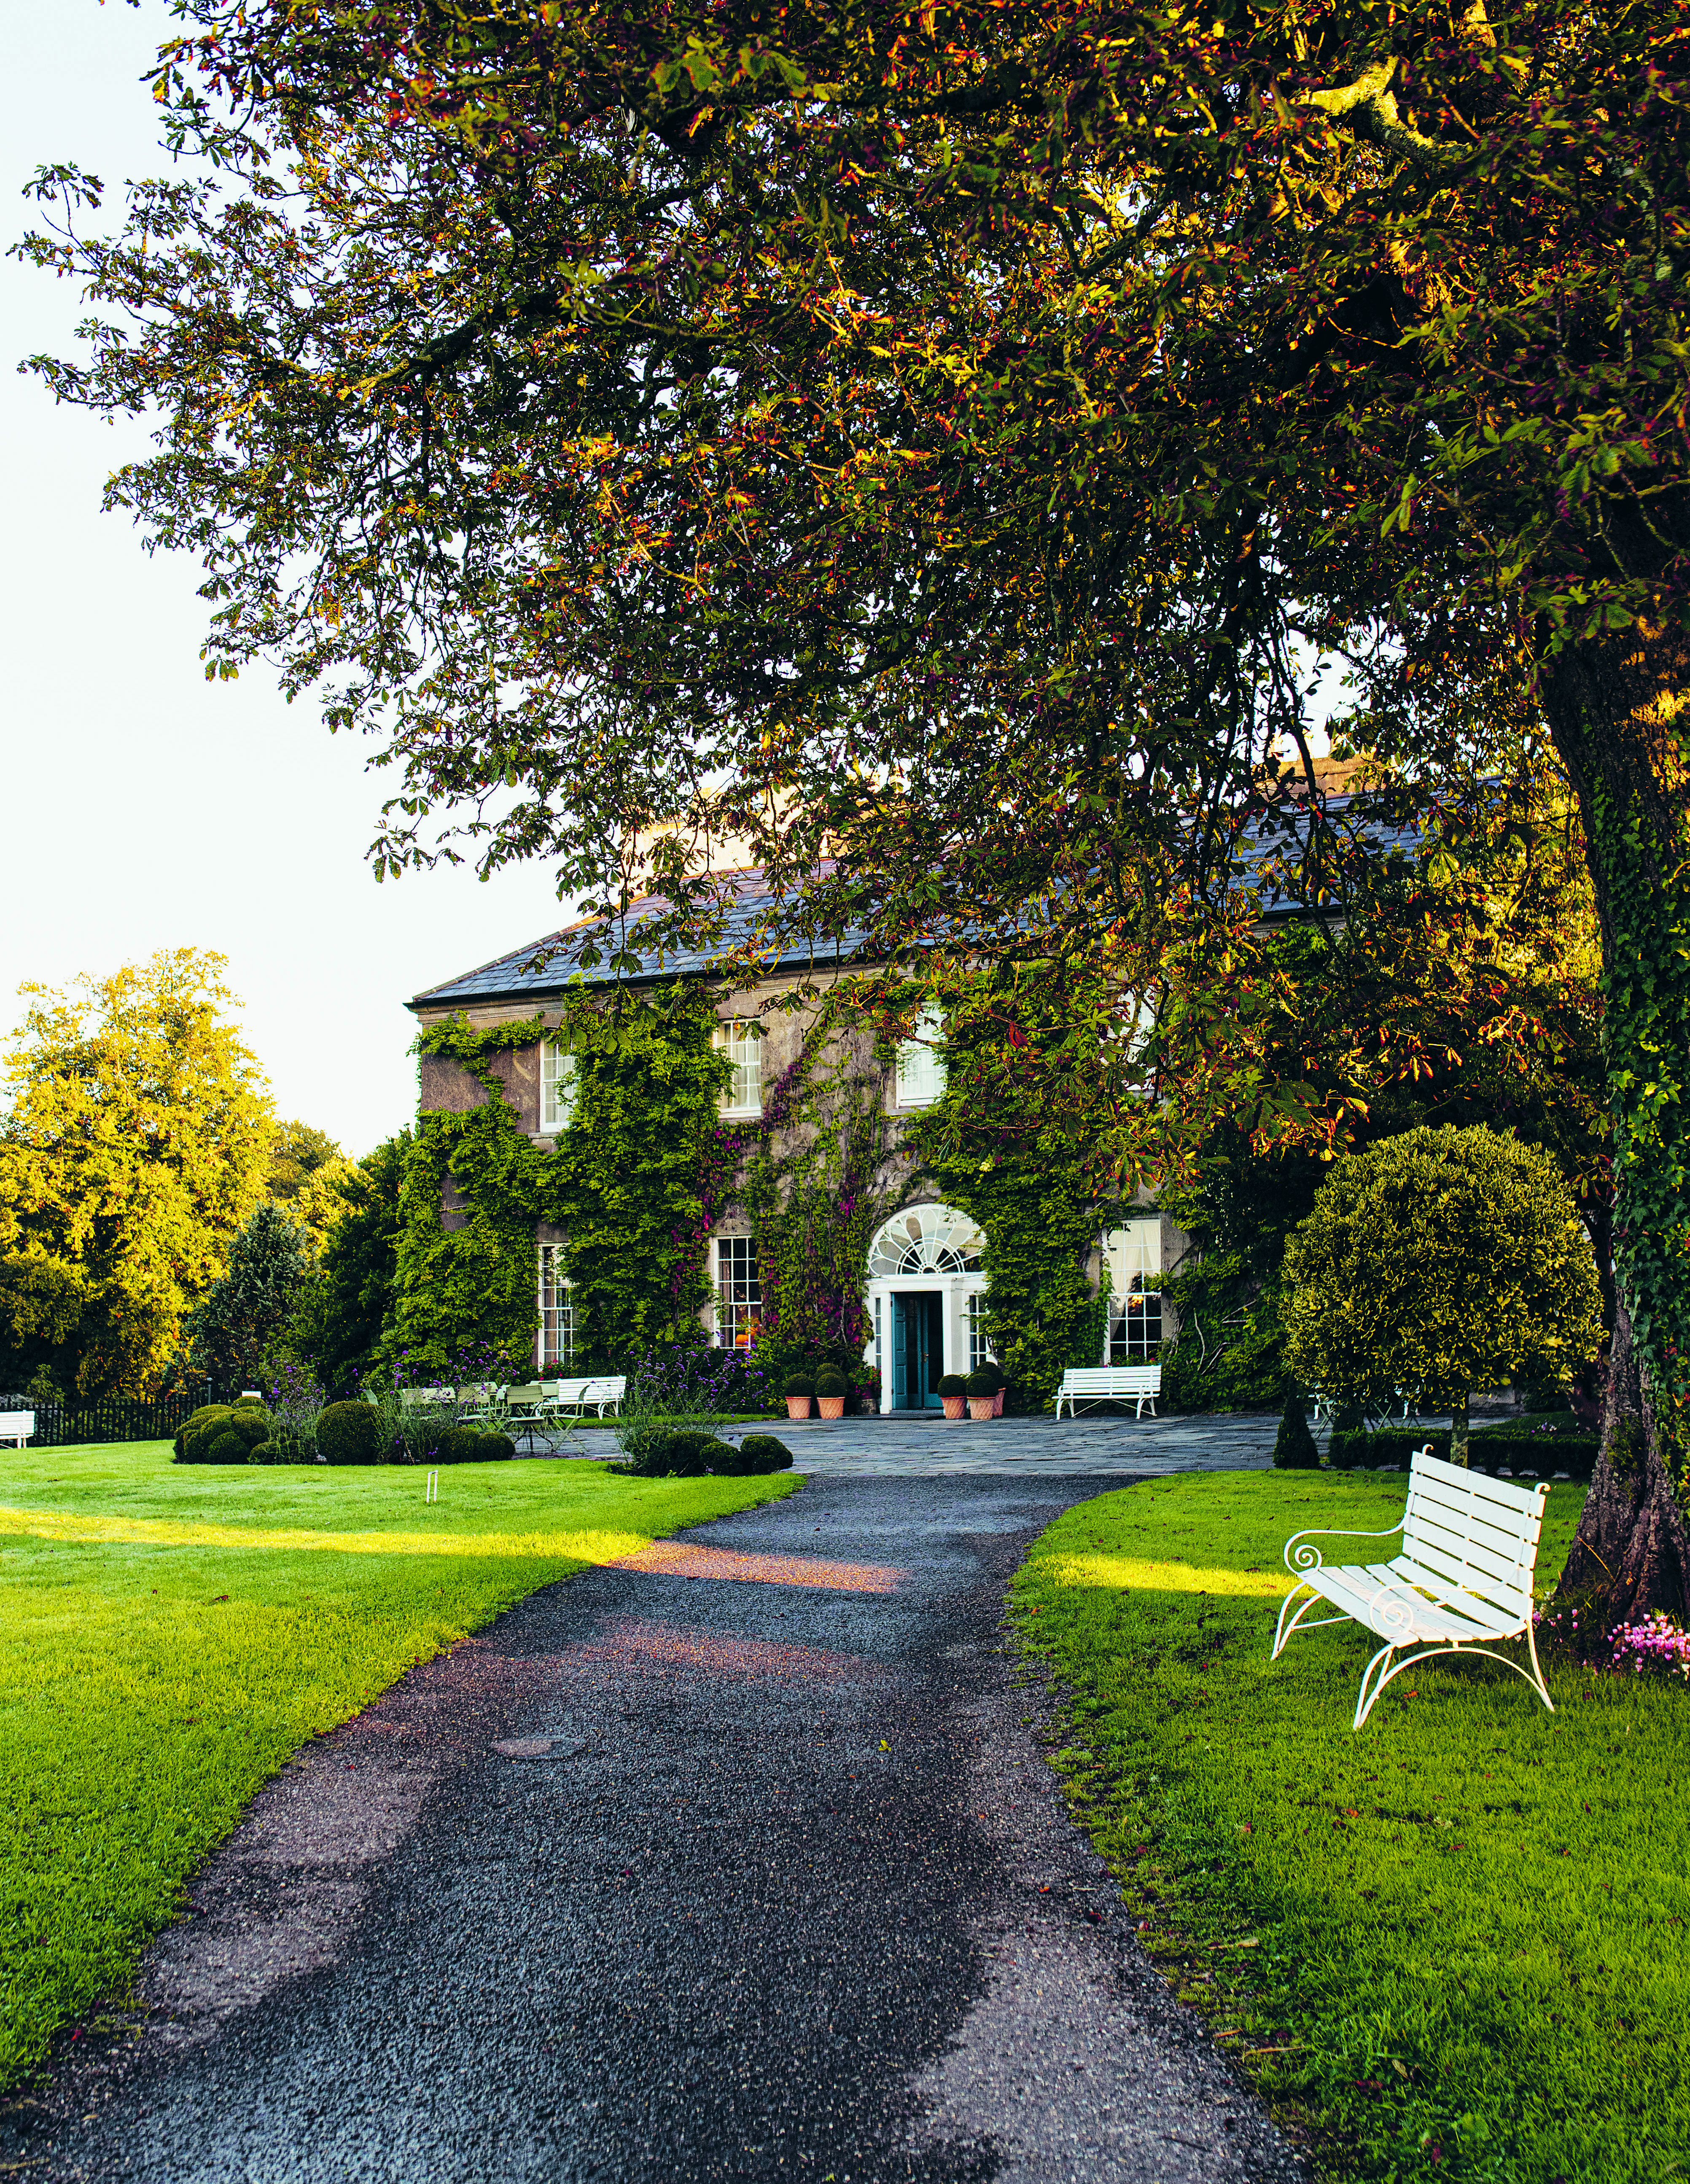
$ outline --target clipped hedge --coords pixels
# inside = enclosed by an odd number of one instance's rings
[[[1505,1425],[1472,1432],[1469,1442],[1469,1468],[1493,1471],[1506,1468],[1516,1473],[1531,1469],[1545,1478],[1563,1471],[1576,1478],[1587,1478],[1593,1470],[1599,1448],[1598,1438],[1592,1435],[1531,1432]],[[1450,1439],[1449,1432],[1402,1429],[1365,1435],[1365,1456],[1357,1459],[1372,1469],[1396,1464],[1406,1469],[1414,1454],[1429,1443],[1435,1456],[1448,1460]]]
[[[374,1406],[358,1399],[329,1404],[319,1415],[316,1425],[317,1446],[321,1455],[330,1465],[358,1465],[380,1463],[388,1453],[382,1446],[380,1416]]]
[[[625,1462],[611,1468],[624,1475],[643,1477],[754,1476],[791,1468],[793,1458],[787,1446],[772,1435],[750,1434],[737,1447],[701,1429],[656,1426],[642,1429],[630,1438]]]
[[[172,1460],[180,1462],[246,1462],[252,1451],[268,1440],[271,1429],[267,1412],[259,1405],[248,1402],[237,1405],[215,1404],[201,1407],[187,1419],[175,1438]]]

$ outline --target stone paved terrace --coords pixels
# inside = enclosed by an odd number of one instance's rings
[[[796,1468],[820,1478],[848,1473],[862,1477],[976,1475],[1044,1477],[1163,1475],[1180,1471],[1268,1468],[1279,1424],[1278,1414],[1207,1414],[1156,1419],[1094,1412],[1076,1418],[1008,1418],[978,1424],[912,1415],[768,1424],[793,1450]],[[553,1444],[554,1452],[605,1459],[616,1454],[613,1434],[590,1424]]]

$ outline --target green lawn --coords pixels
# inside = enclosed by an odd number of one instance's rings
[[[1658,1681],[1605,1678],[1549,1663],[1553,1716],[1520,1679],[1483,1662],[1435,1662],[1392,1683],[1361,1733],[1349,1728],[1370,1637],[1349,1624],[1297,1636],[1278,1664],[1268,1660],[1286,1537],[1308,1524],[1383,1528],[1401,1514],[1405,1481],[1364,1474],[1277,1474],[1188,1477],[1109,1494],[1066,1513],[1037,1542],[1017,1580],[1012,1601],[1025,1644],[1071,1693],[1070,1744],[1060,1758],[1078,1816],[1118,1875],[1149,1947],[1283,2114],[1302,2120],[1330,2178],[1487,2180],[1487,2184],[1651,2184],[1690,2174],[1690,1984],[1684,1939],[1690,1914],[1690,1691]],[[1584,1489],[1554,1487],[1538,1568],[1540,1600],[1566,1558]]]
[[[177,1907],[186,1879],[265,1780],[303,1741],[348,1719],[405,1672],[544,1584],[627,1552],[677,1529],[784,1496],[799,1477],[647,1481],[612,1477],[598,1463],[507,1462],[443,1469],[438,1504],[427,1506],[419,1469],[173,1467],[169,1443],[0,1453],[0,2072],[8,2085],[40,2060],[54,2031],[126,1980],[142,1942]]]

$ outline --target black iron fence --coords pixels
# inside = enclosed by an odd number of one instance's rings
[[[192,1390],[150,1401],[112,1398],[87,1401],[42,1401],[21,1394],[0,1392],[0,1411],[34,1411],[35,1429],[30,1446],[39,1447],[62,1447],[84,1445],[171,1440],[193,1410],[213,1398],[208,1384]]]

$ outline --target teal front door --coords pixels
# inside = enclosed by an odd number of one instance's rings
[[[943,1299],[938,1293],[893,1293],[894,1373],[893,1408],[903,1411],[941,1408],[937,1384],[943,1372]]]

